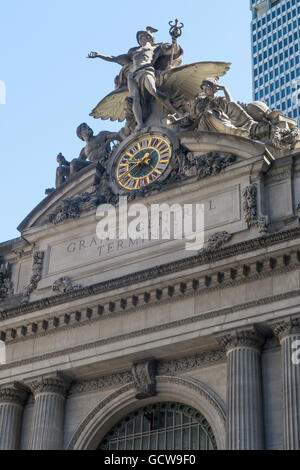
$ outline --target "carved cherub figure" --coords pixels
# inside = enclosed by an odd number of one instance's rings
[[[77,129],[77,136],[82,140],[86,142],[86,146],[82,149],[79,158],[80,160],[84,161],[88,159],[91,162],[100,162],[103,166],[110,155],[112,150],[111,146],[112,142],[116,141],[121,142],[122,139],[119,133],[106,131],[99,132],[95,137],[93,131],[86,123],[82,123]]]

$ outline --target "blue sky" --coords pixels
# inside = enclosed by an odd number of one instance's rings
[[[232,62],[232,69],[221,82],[228,86],[235,99],[244,102],[250,102],[252,97],[249,0],[154,0],[145,3],[135,0],[126,1],[76,0],[9,0],[1,4],[0,49],[0,79],[6,83],[6,105],[0,104],[0,156],[1,160],[0,197],[1,220],[0,227],[0,242],[19,236],[16,227],[23,219],[44,197],[45,188],[54,187],[56,162],[56,156],[60,151],[69,160],[78,157],[83,143],[76,137],[76,128],[82,122],[87,122],[95,131],[119,129],[121,124],[92,119],[89,114],[98,101],[115,88],[113,81],[119,70],[119,66],[98,60],[86,60],[87,53],[92,50],[112,55],[123,53],[136,44],[136,32],[149,25],[159,30],[155,37],[157,41],[169,41],[168,22],[177,18],[186,24],[180,43],[185,50],[184,63],[212,60]]]

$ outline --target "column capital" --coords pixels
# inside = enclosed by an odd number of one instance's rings
[[[70,377],[67,376],[60,372],[58,372],[51,374],[42,376],[28,383],[28,386],[36,399],[40,394],[49,393],[53,393],[62,396],[64,399],[69,388],[71,381]]]
[[[225,349],[228,355],[229,351],[240,347],[255,349],[260,351],[262,345],[265,339],[263,335],[253,327],[254,328],[248,328],[232,330],[216,334],[216,338],[219,344]]]
[[[275,336],[281,341],[289,336],[296,335],[300,335],[300,317],[296,317],[298,318],[289,318],[285,320],[280,321],[271,325],[271,327]]]
[[[16,382],[14,382],[10,384],[1,385],[0,388],[0,405],[3,403],[8,403],[23,406],[24,403],[28,395],[29,391],[29,389],[25,386],[20,383]]]

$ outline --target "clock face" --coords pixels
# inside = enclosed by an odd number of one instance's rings
[[[116,166],[116,178],[119,185],[126,190],[138,190],[143,188],[159,179],[168,168],[172,155],[172,148],[170,143],[167,138],[157,135],[149,135],[140,138],[131,144],[121,155]]]

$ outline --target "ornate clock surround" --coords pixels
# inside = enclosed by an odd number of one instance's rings
[[[111,176],[111,184],[113,191],[117,194],[129,194],[133,191],[138,191],[157,183],[165,181],[173,170],[176,163],[176,153],[180,146],[179,140],[175,133],[163,127],[157,128],[150,127],[134,134],[124,140],[115,150],[111,156],[107,166],[108,172]],[[151,159],[149,167],[146,163],[141,169],[139,162],[148,158]],[[122,174],[130,175],[127,182],[124,176],[122,179]],[[131,165],[128,165],[129,156],[131,160]]]

